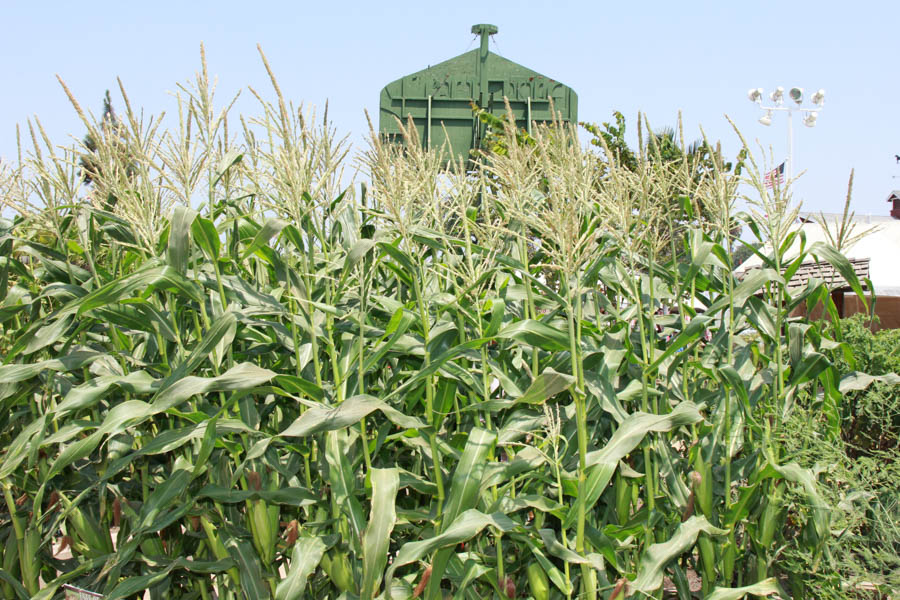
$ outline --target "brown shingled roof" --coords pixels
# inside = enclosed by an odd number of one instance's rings
[[[823,280],[830,289],[850,288],[845,278],[829,263],[811,261],[802,263],[788,283],[788,289],[794,290],[806,287],[809,281],[814,278]],[[860,259],[848,259],[860,281],[869,277],[869,257]],[[749,272],[760,267],[752,267],[741,273],[741,279]]]

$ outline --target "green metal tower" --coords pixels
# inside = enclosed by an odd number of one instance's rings
[[[508,100],[518,126],[530,131],[532,122],[552,121],[551,100],[555,110],[565,122],[577,123],[577,95],[572,89],[553,79],[538,73],[489,51],[489,36],[498,32],[496,25],[478,24],[472,27],[472,33],[480,36],[480,47],[476,49],[396,80],[383,88],[380,100],[379,131],[391,139],[400,134],[397,118],[404,122],[411,116],[422,142],[430,147],[441,147],[449,141],[453,159],[468,159],[470,150],[480,146],[484,132],[482,123],[473,115],[472,102],[498,116],[505,114],[504,97]]]

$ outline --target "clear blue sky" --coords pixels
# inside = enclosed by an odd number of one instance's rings
[[[739,145],[723,115],[730,114],[746,137],[774,149],[778,163],[786,155],[787,121],[779,114],[769,129],[756,122],[761,112],[745,98],[749,87],[801,86],[809,92],[822,87],[828,94],[816,128],[808,129],[795,117],[796,169],[807,171],[795,189],[808,210],[840,211],[851,167],[856,169],[854,204],[857,213],[886,214],[889,190],[900,187],[900,169],[893,156],[900,153],[899,1],[818,2],[598,2],[288,2],[170,2],[82,2],[5,0],[0,6],[0,55],[4,64],[0,97],[0,157],[15,158],[15,125],[37,114],[55,142],[68,143],[69,134],[81,138],[83,130],[54,76],[59,73],[82,104],[99,113],[103,91],[116,88],[115,77],[121,76],[132,102],[152,113],[176,110],[169,92],[199,69],[199,44],[206,45],[210,72],[218,77],[221,100],[249,85],[273,97],[255,45],[261,43],[288,99],[321,107],[328,98],[334,124],[359,144],[367,131],[363,109],[376,116],[380,89],[390,81],[474,48],[470,25],[490,22],[500,27],[490,50],[573,87],[579,96],[579,119],[597,122],[609,120],[614,109],[625,113],[633,135],[636,112],[645,111],[654,127],[674,124],[680,109],[689,139],[699,137],[699,124],[733,156]],[[252,114],[256,103],[245,91],[238,108]]]

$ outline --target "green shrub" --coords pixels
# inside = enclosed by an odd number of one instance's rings
[[[900,387],[884,382],[876,381],[866,389],[845,394],[842,433],[851,456],[878,454],[882,456],[896,455],[900,448]],[[872,375],[882,375],[890,373],[900,373],[900,330],[880,330],[873,333],[868,319],[863,315],[856,315],[841,322],[842,338],[852,351],[856,370]],[[849,365],[841,355],[835,355],[838,369],[849,370]]]

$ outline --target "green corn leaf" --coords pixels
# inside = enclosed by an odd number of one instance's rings
[[[725,535],[729,531],[712,526],[705,517],[692,516],[686,521],[680,524],[677,530],[668,541],[651,545],[640,560],[637,577],[629,586],[635,591],[648,594],[662,587],[666,565],[676,558],[693,546],[701,532],[711,535]]]
[[[479,488],[484,471],[487,455],[496,443],[496,434],[477,427],[469,433],[465,448],[454,472],[450,489],[443,513],[445,523],[451,523],[464,511],[475,507]]]
[[[699,411],[701,407],[691,402],[687,401],[679,404],[669,413],[665,415],[656,415],[638,412],[631,415],[619,425],[609,442],[600,450],[588,453],[586,457],[586,466],[590,467],[597,464],[616,464],[641,443],[645,435],[650,432],[659,432],[670,431],[682,426],[700,422],[703,418]]]
[[[383,242],[379,242],[377,246],[387,254],[402,267],[408,277],[414,278],[417,277],[417,269],[415,261],[397,247],[391,244]]]
[[[137,525],[139,529],[147,528],[154,530],[160,514],[169,509],[171,504],[184,493],[192,479],[192,472],[185,468],[177,468],[169,473],[165,480],[153,490],[146,502],[142,504]],[[185,503],[177,503],[182,505]]]
[[[776,579],[772,577],[748,586],[737,588],[728,588],[716,587],[711,594],[707,595],[705,600],[740,600],[750,594],[757,596],[769,596],[773,594],[778,594],[782,597],[787,597],[778,584]]]
[[[135,273],[109,283],[67,306],[67,310],[76,310],[79,317],[94,309],[129,298],[135,291],[140,290],[145,293],[149,290],[160,288],[167,289],[174,289],[184,294],[191,299],[200,302],[203,298],[203,292],[196,283],[187,279],[175,269],[169,266],[150,266]]]
[[[219,534],[224,536],[224,545],[237,567],[240,574],[240,584],[242,595],[245,600],[257,600],[270,597],[270,590],[263,580],[260,560],[251,543],[231,535],[223,535],[221,529]]]
[[[390,538],[396,518],[395,503],[399,485],[399,474],[396,468],[386,469],[373,468],[370,472],[372,487],[372,503],[370,519],[362,538],[363,564],[363,580],[361,588],[361,598],[370,599],[375,597],[387,560],[389,552]]]
[[[506,399],[494,399],[465,407],[465,411],[486,410],[494,410],[511,407],[517,404],[542,404],[547,400],[568,389],[575,383],[575,378],[570,375],[558,372],[551,368],[547,368],[544,372],[535,378],[527,390],[518,397]]]
[[[547,461],[547,457],[533,447],[525,447],[517,453],[511,461],[503,462],[489,462],[485,464],[480,486],[481,492],[492,486],[501,484],[520,474],[532,471],[538,468]]]
[[[3,569],[0,569],[0,579],[12,587],[15,592],[17,597],[22,600],[28,600],[32,597],[21,583],[18,577],[15,577],[7,571]]]
[[[80,386],[74,387],[66,394],[63,400],[57,407],[55,414],[57,418],[63,418],[78,411],[92,407],[113,388],[117,387],[132,394],[149,394],[154,392],[154,387],[159,384],[159,380],[155,380],[146,371],[135,371],[124,376],[112,375],[102,376],[90,379]]]
[[[359,263],[372,249],[376,244],[375,240],[364,238],[357,241],[346,255],[344,263],[344,272],[348,271]]]
[[[193,396],[207,394],[212,392],[246,390],[254,388],[270,381],[275,376],[274,372],[249,363],[240,363],[219,376],[210,378],[191,376],[182,378],[158,393],[152,400],[152,404],[154,412],[162,412],[168,409],[179,405]]]
[[[251,242],[244,251],[240,260],[246,260],[247,258],[263,248],[268,248],[269,241],[278,234],[287,226],[287,222],[280,219],[269,219],[257,233]]]
[[[649,373],[653,372],[662,362],[677,352],[686,350],[687,345],[698,339],[700,335],[704,332],[711,322],[711,317],[705,314],[694,317],[687,325],[668,345],[665,351],[656,356],[653,363],[646,367],[645,371]]]
[[[158,571],[143,575],[130,577],[118,583],[108,595],[104,596],[104,600],[118,600],[135,596],[139,592],[149,589],[153,585],[166,579],[173,570],[182,569],[191,572],[208,574],[213,573],[221,573],[234,566],[234,562],[230,559],[215,561],[195,561],[182,558],[177,558]],[[155,568],[160,565],[154,561],[150,561]]]
[[[825,355],[817,352],[809,352],[803,355],[799,363],[791,371],[791,376],[787,386],[788,389],[802,385],[817,378],[821,373],[832,364]]]
[[[29,364],[13,364],[0,366],[0,384],[7,383],[15,383],[29,379],[45,371],[65,372],[83,367],[100,358],[103,354],[87,350],[77,351],[63,357],[41,361]]]
[[[390,586],[390,581],[396,568],[421,559],[437,549],[454,545],[472,538],[489,525],[505,532],[514,530],[516,526],[514,522],[501,513],[485,514],[475,509],[471,509],[461,514],[443,530],[442,534],[420,541],[408,542],[402,546],[387,572],[386,586]]]
[[[354,548],[358,548],[365,525],[363,510],[356,496],[356,481],[346,454],[347,439],[343,431],[330,431],[326,434],[325,455],[328,466],[328,480],[331,485],[337,506],[347,515],[351,528],[351,539],[349,540]]]
[[[594,465],[587,469],[587,478],[585,484],[585,493],[584,497],[578,497],[575,504],[569,510],[563,523],[563,528],[569,528],[576,520],[580,504],[584,502],[586,511],[590,511],[599,499],[609,483],[618,465],[618,461],[613,462],[601,462]]]
[[[816,242],[809,249],[809,254],[823,258],[833,266],[850,286],[861,302],[863,306],[863,312],[868,312],[868,303],[861,285],[852,264],[846,257],[833,247],[823,242]]]
[[[49,324],[39,328],[33,334],[28,340],[26,346],[20,351],[25,355],[33,353],[59,341],[70,328],[72,324],[72,314],[65,314]],[[10,353],[18,354],[18,348],[13,348]]]
[[[173,382],[177,381],[193,372],[198,366],[209,359],[221,340],[230,334],[233,335],[233,329],[236,325],[236,318],[233,312],[229,311],[216,320],[208,330],[204,332],[203,337],[191,352],[188,357],[174,368],[170,376],[160,385],[164,389]]]
[[[174,208],[169,227],[167,260],[169,265],[178,272],[182,274],[186,272],[190,250],[190,231],[191,225],[198,215],[197,211],[183,205],[178,205]]]
[[[131,329],[155,334],[157,332],[170,342],[177,343],[177,336],[168,318],[150,303],[139,299],[135,299],[120,303],[108,305],[93,310],[92,315],[104,321],[115,325],[121,329]]]
[[[315,407],[309,409],[278,435],[282,437],[303,437],[326,431],[338,430],[357,423],[364,417],[377,410],[381,411],[391,422],[403,428],[424,430],[428,427],[420,420],[415,417],[408,416],[393,408],[375,397],[366,395],[359,395],[349,398],[339,405]]]
[[[230,150],[221,158],[216,167],[215,172],[215,176],[210,187],[214,188],[228,171],[242,161],[243,155],[241,151],[235,148]]]
[[[29,452],[29,445],[33,443],[32,439],[43,432],[47,425],[49,419],[49,415],[42,415],[27,425],[15,438],[6,450],[6,454],[0,470],[0,480],[4,480],[12,474],[26,458]]]
[[[502,339],[512,339],[528,345],[535,346],[548,351],[569,351],[569,338],[567,332],[550,326],[542,322],[529,319],[524,319],[513,323],[505,327],[498,332],[496,337]]]
[[[829,535],[830,517],[831,510],[819,490],[815,475],[812,470],[803,468],[794,462],[779,466],[770,454],[768,464],[760,473],[760,478],[772,477],[776,474],[791,482],[799,485],[806,501],[812,509],[812,516],[815,529],[819,539],[823,539]]]
[[[539,534],[544,545],[544,549],[551,555],[573,564],[581,564],[588,565],[601,572],[605,572],[605,567],[602,555],[593,553],[586,556],[582,556],[575,552],[567,548],[557,541],[554,530],[548,529],[540,529]]]
[[[855,371],[842,375],[839,384],[839,391],[843,394],[868,388],[873,382],[883,382],[892,385],[900,385],[900,376],[894,373],[877,376]]]
[[[303,596],[308,578],[315,570],[323,556],[326,546],[320,537],[300,537],[293,546],[290,564],[286,576],[278,583],[275,593],[275,600],[300,600]]]
[[[208,258],[213,261],[218,261],[221,245],[219,234],[213,221],[204,218],[198,215],[193,222],[191,226],[191,230],[194,240]]]

